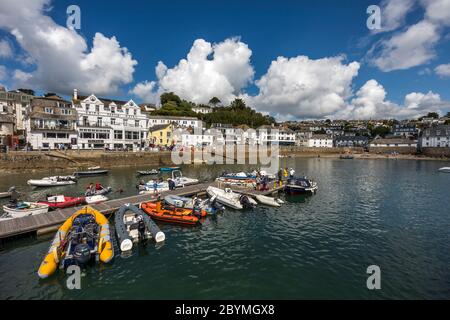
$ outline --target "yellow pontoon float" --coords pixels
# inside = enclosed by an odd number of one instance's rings
[[[38,271],[39,278],[46,278],[53,274],[59,265],[61,269],[65,269],[71,265],[76,265],[83,267],[88,263],[95,259],[95,262],[100,261],[104,263],[110,262],[114,255],[114,251],[110,233],[109,223],[105,216],[98,211],[89,206],[86,206],[69,217],[58,230],[54,238],[47,254]]]

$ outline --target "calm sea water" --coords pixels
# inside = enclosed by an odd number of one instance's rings
[[[437,169],[447,163],[428,161],[388,160],[344,160],[323,159],[283,159],[283,165],[294,167],[299,174],[304,173],[318,181],[320,190],[313,196],[285,197],[286,204],[279,209],[261,206],[251,211],[234,211],[229,209],[223,214],[204,220],[202,227],[190,228],[159,224],[167,239],[162,248],[151,244],[140,248],[127,257],[117,255],[112,263],[91,268],[82,276],[82,290],[68,290],[65,286],[65,276],[60,272],[48,280],[39,280],[36,272],[48,248],[52,235],[37,239],[28,238],[9,243],[0,252],[0,299],[114,299],[118,298],[169,299],[297,299],[305,298],[350,299],[417,299],[450,298],[450,174],[438,173]],[[135,168],[114,169],[107,177],[81,179],[78,185],[60,189],[33,189],[26,186],[26,179],[46,174],[21,175],[17,174],[0,176],[0,192],[13,184],[23,191],[29,193],[29,199],[37,199],[50,192],[64,192],[70,195],[79,194],[90,181],[111,185],[115,190],[124,189],[124,194],[114,193],[113,198],[135,193]],[[193,166],[183,168],[186,176],[198,177],[202,180],[215,178],[226,167],[220,166]],[[366,288],[366,267],[374,264],[381,267],[381,290],[371,291]]]

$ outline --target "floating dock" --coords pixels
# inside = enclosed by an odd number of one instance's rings
[[[56,231],[62,223],[66,220],[76,211],[84,206],[82,206],[63,209],[59,209],[43,214],[8,220],[0,221],[0,241],[4,241],[10,238],[21,235],[32,234],[39,235]],[[142,202],[149,201],[156,201],[156,198],[150,194],[145,194],[110,200],[100,204],[90,205],[95,209],[106,215],[110,215],[119,209],[122,205],[130,203],[136,205]],[[161,192],[161,198],[169,194],[181,196],[187,196],[200,195],[205,193],[208,186],[217,186],[216,182],[207,182],[188,186],[174,190]],[[264,191],[259,191],[246,188],[247,189],[231,187],[237,192],[244,193],[250,196],[258,194],[266,195],[270,195],[280,191],[284,188],[281,186]]]

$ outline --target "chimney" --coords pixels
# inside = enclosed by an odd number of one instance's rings
[[[73,99],[75,100],[79,99],[78,98],[77,92],[78,93],[77,89],[74,89],[73,94]]]

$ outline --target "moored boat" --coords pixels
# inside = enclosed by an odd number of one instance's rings
[[[248,208],[252,208],[256,206],[257,202],[252,198],[242,194],[235,193],[229,188],[222,189],[211,186],[209,186],[206,191],[210,197],[214,197],[216,201],[220,203],[225,206],[235,209],[240,210],[244,208],[244,207]]]
[[[71,265],[76,265],[80,267],[85,267],[89,262],[99,261],[106,263],[110,262],[114,255],[114,251],[111,239],[109,224],[105,216],[98,211],[88,206],[77,211],[63,223],[55,235],[47,254],[39,267],[38,274],[40,278],[46,278],[52,275],[56,270],[58,266],[62,269],[66,269]]]
[[[28,216],[42,214],[47,213],[49,209],[48,205],[44,204],[29,202],[19,202],[16,204],[11,203],[3,206],[3,210],[7,216],[3,218],[20,218]]]
[[[86,177],[91,176],[104,175],[108,173],[110,171],[105,169],[100,169],[100,167],[92,167],[90,168],[89,168],[85,171],[77,171],[73,173],[74,176],[79,177]]]
[[[140,209],[133,205],[128,204],[120,207],[119,209],[115,214],[115,228],[119,241],[119,246],[122,252],[131,250],[133,247],[133,243],[141,242],[153,238],[157,243],[165,241],[165,235],[151,219],[151,218]]]
[[[160,167],[159,170],[161,172],[170,172],[175,170],[179,170],[180,168],[181,167],[174,166],[172,167]]]
[[[160,172],[159,171],[155,169],[150,169],[152,170],[146,170],[148,171],[143,170],[137,171],[137,174],[140,175],[144,176],[145,175],[156,175]]]
[[[90,197],[100,195],[104,195],[109,194],[112,190],[112,189],[109,185],[108,187],[104,187],[100,185],[98,189],[97,188],[89,189],[86,190],[85,195],[86,197]]]
[[[450,173],[450,167],[443,167],[441,168],[438,169],[439,172]]]
[[[263,195],[255,195],[256,200],[261,203],[265,205],[276,207],[280,207],[283,202],[281,199],[270,197]]]
[[[31,186],[44,187],[62,186],[75,184],[76,182],[76,177],[72,176],[54,176],[52,177],[45,177],[41,179],[31,179],[27,181],[27,184]]]
[[[0,199],[5,198],[9,198],[11,196],[11,192],[7,191],[8,192],[0,192]]]
[[[173,170],[172,173],[172,180],[174,181],[175,185],[176,188],[191,185],[198,184],[199,182],[199,180],[194,178],[190,178],[183,176],[182,172],[179,170]]]
[[[86,196],[85,199],[86,204],[96,204],[104,202],[108,200],[108,198],[106,196],[102,195],[95,195],[91,196]]]
[[[160,201],[155,203],[149,202],[145,202],[141,203],[140,208],[152,218],[152,219],[163,222],[172,223],[191,226],[200,224],[200,219],[193,214],[193,210],[189,209],[181,208],[177,208],[173,206],[164,206],[162,202]]]
[[[174,195],[167,195],[164,197],[164,201],[171,205],[182,208],[194,209],[195,212],[198,216],[199,212],[202,217],[208,214],[214,214],[219,211],[223,211],[226,209],[222,205],[218,204],[215,200],[215,198],[213,198],[202,200],[196,197],[191,198]]]
[[[82,196],[83,197],[69,197],[62,195],[56,195],[52,196],[47,196],[47,197],[46,201],[39,201],[38,203],[44,204],[48,205],[50,209],[61,209],[75,206],[84,204],[85,202],[86,197]]]
[[[285,192],[289,194],[308,193],[314,193],[317,191],[318,187],[317,183],[305,177],[299,178],[294,178],[296,177],[292,178],[289,178],[285,187]]]

